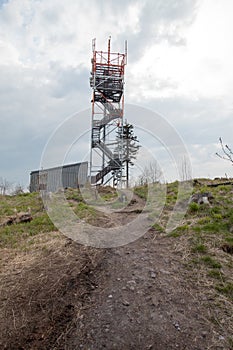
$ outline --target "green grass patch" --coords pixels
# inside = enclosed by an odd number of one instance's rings
[[[227,236],[225,237],[225,241],[228,243],[232,243],[233,245],[233,235],[231,236]]]
[[[215,233],[223,233],[228,231],[228,226],[227,222],[218,221],[214,221],[209,223],[208,223],[202,226],[202,230],[206,232]]]
[[[201,225],[207,224],[207,223],[211,222],[211,218],[208,216],[206,216],[204,217],[199,220],[198,221],[197,223]]]
[[[27,211],[30,206],[32,213],[32,215],[38,212],[42,211],[43,207],[42,199],[38,193],[25,193],[27,194],[22,194],[15,196],[1,196],[0,201],[0,217],[4,217],[6,216],[13,215],[15,210],[17,210],[17,212],[23,211]]]
[[[68,188],[65,192],[65,196],[67,200],[73,200],[79,202],[83,202],[83,197],[80,190],[78,189],[72,189]]]
[[[223,218],[222,215],[223,214],[218,213],[214,213],[213,215],[213,219],[217,220],[221,220]]]
[[[194,253],[198,253],[202,254],[207,253],[207,247],[202,243],[198,243],[192,247],[191,251]]]
[[[219,269],[210,269],[212,270],[208,271],[208,276],[209,276],[215,279],[223,281],[224,280],[224,276]]]
[[[164,233],[165,232],[164,228],[157,223],[156,223],[152,225],[153,230],[154,229],[159,233]]]
[[[0,216],[2,221],[7,218],[7,216],[15,215],[15,210],[18,212],[24,212],[28,211],[29,206],[30,207],[33,218],[31,222],[14,224],[9,226],[0,227],[0,247],[16,247],[21,245],[22,241],[28,238],[28,237],[36,235],[40,233],[55,231],[56,229],[43,207],[43,203],[41,198],[38,193],[26,193],[15,196],[4,196],[0,198]]]
[[[200,258],[200,259],[203,263],[209,267],[216,269],[220,269],[222,267],[220,263],[210,256],[208,255],[205,256]]]
[[[193,226],[192,229],[194,232],[199,234],[200,232],[201,234],[201,227],[199,226]]]
[[[210,212],[212,215],[217,214],[221,214],[221,212],[222,208],[218,206],[215,206],[211,208],[210,211]]]
[[[188,232],[189,228],[189,225],[185,224],[187,225],[183,225],[178,227],[170,233],[169,234],[168,236],[171,237],[179,237],[184,234]]]
[[[231,282],[225,282],[227,283],[223,283],[216,286],[216,290],[228,297],[232,300],[233,300],[233,283]]]
[[[35,217],[31,222],[25,223],[14,224],[9,226],[1,227],[0,230],[0,247],[16,247],[18,242],[19,243],[24,239],[30,236],[33,236],[41,233],[54,231],[57,230],[53,223],[51,221],[47,214],[47,213],[43,212],[40,216]]]
[[[101,195],[101,198],[105,201],[111,201],[116,199],[117,197],[117,193],[109,193]]]
[[[147,200],[148,194],[148,186],[146,185],[142,186],[138,186],[134,188],[134,193],[140,197],[141,198]]]
[[[90,217],[95,218],[96,218],[98,214],[96,210],[92,207],[82,202],[81,202],[77,204],[77,205],[74,209],[75,214],[81,219]]]
[[[228,186],[230,185],[220,185],[219,187],[218,185],[218,190],[224,192],[225,193],[229,192],[230,187]]]
[[[189,212],[191,213],[195,213],[199,211],[200,207],[201,206],[197,203],[193,202],[189,204]]]

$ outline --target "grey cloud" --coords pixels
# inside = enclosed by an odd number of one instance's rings
[[[222,162],[214,155],[216,154],[219,135],[223,137],[225,143],[232,145],[232,133],[233,125],[232,112],[229,107],[225,105],[225,101],[221,99],[210,99],[204,98],[196,100],[192,100],[184,97],[176,98],[162,98],[140,101],[140,105],[145,107],[154,112],[159,114],[169,122],[180,136],[189,152],[193,163],[193,173],[195,177],[207,177],[224,176],[225,172],[230,176],[232,172],[232,167],[226,163]],[[143,145],[148,143],[153,150],[153,154],[156,159],[163,159],[163,155],[154,140],[141,136],[139,132],[140,137],[139,140]],[[146,117],[142,114],[143,124],[147,123],[147,129],[148,135],[153,128],[153,118],[144,120]],[[127,114],[127,118],[131,123],[135,124],[135,119],[133,114]],[[154,133],[154,139],[159,135],[159,125],[158,127],[158,134]],[[139,104],[138,99],[136,104]],[[164,149],[167,149],[165,144]],[[127,112],[127,104],[126,109]]]
[[[169,98],[148,100],[143,103],[145,106],[163,115],[177,130],[184,140],[186,144],[199,144],[206,145],[210,143],[218,142],[218,137],[222,136],[229,140],[232,138],[233,121],[231,117],[232,112],[229,108],[225,106],[225,102],[221,99],[209,99],[205,98],[196,100],[192,100],[184,97],[177,97],[175,98]]]
[[[0,0],[0,8],[9,1],[7,0]]]
[[[161,18],[165,20],[177,20],[187,19],[187,15],[188,16],[193,13],[199,1],[195,0],[157,0],[155,1],[151,0],[147,2],[147,4],[145,13],[147,17],[148,16],[154,15],[155,17],[160,19]]]
[[[80,110],[89,107],[91,96],[91,91],[88,86],[89,73],[86,69],[70,67],[66,68],[54,65],[48,70],[45,68],[36,69],[34,66],[30,69],[10,66],[0,67],[0,74],[1,78],[0,83],[0,129],[1,133],[0,144],[1,163],[0,176],[5,176],[11,181],[21,181],[26,184],[28,181],[29,171],[39,167],[41,154],[47,141],[54,129],[70,115]],[[89,128],[90,120],[80,120],[79,123]],[[79,156],[77,153],[77,161]]]
[[[59,98],[64,97],[68,95],[72,92],[78,92],[87,97],[89,93],[90,95],[89,78],[90,74],[89,70],[83,67],[63,67],[56,63],[51,63],[50,65],[55,84],[54,83],[54,88],[52,92],[53,96]]]
[[[178,25],[181,24],[191,24],[195,19],[198,7],[199,0],[155,0],[147,0],[140,14],[139,23],[140,30],[138,33],[134,34],[123,32],[118,38],[118,42],[127,39],[130,46],[130,62],[140,58],[149,46],[162,41],[167,40],[170,45],[186,45],[186,39],[179,34]]]

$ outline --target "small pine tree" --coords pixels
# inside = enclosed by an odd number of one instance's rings
[[[123,126],[119,127],[117,133],[117,139],[123,142],[118,142],[118,146],[117,147],[116,152],[121,152],[122,156],[122,160],[126,165],[126,186],[128,189],[129,185],[129,167],[134,165],[134,161],[138,152],[140,147],[139,142],[136,135],[134,135],[134,127],[133,125],[126,122]]]

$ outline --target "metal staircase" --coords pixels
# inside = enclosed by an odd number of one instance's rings
[[[91,183],[95,185],[102,183],[106,183],[113,178],[113,184],[116,185],[120,182],[122,175],[122,161],[120,152],[115,153],[116,143],[115,133],[116,129],[122,125],[124,100],[123,98],[124,88],[124,68],[126,64],[126,49],[125,54],[111,53],[110,48],[110,38],[108,44],[108,52],[95,51],[95,39],[93,42],[93,48],[92,69],[90,81],[90,85],[93,91],[92,100],[92,132],[90,170],[90,175]],[[120,151],[120,146],[116,148]]]

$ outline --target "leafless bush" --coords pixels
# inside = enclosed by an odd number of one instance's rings
[[[216,155],[220,158],[231,162],[233,166],[233,152],[231,148],[226,144],[227,145],[224,145],[221,137],[220,136],[219,140],[221,147],[222,154],[220,154],[217,152],[216,151]]]

